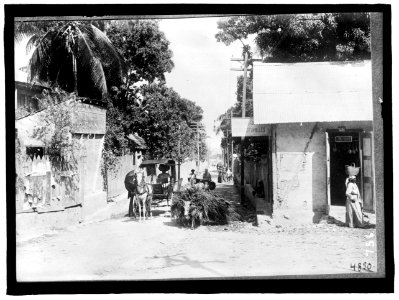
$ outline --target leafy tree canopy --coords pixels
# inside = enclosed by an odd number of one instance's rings
[[[115,128],[119,127],[121,129],[114,129],[117,133],[122,129],[124,133],[137,133],[145,140],[148,147],[147,154],[153,158],[178,158],[178,141],[180,137],[180,152],[182,158],[190,157],[195,158],[194,153],[196,153],[196,132],[189,127],[192,122],[198,122],[202,120],[203,110],[193,102],[183,98],[171,88],[162,83],[154,83],[147,85],[143,85],[140,89],[140,97],[143,100],[138,100],[136,95],[122,101],[126,94],[123,91],[115,90],[111,98],[114,103],[119,103],[118,109],[119,113],[118,116],[113,116],[112,120]],[[112,143],[112,147],[117,147],[121,145],[121,140],[115,139]],[[201,142],[201,146],[202,158],[206,153],[206,147],[204,142]]]
[[[237,40],[244,40],[250,35],[255,35],[255,43],[260,53],[266,61],[275,62],[324,61],[370,59],[370,22],[368,13],[324,13],[318,14],[275,15],[263,16],[256,15],[250,16],[237,16],[221,19],[218,23],[219,32],[215,36],[217,40],[228,45]]]
[[[158,22],[153,20],[133,20],[129,21],[112,21],[107,29],[107,34],[115,47],[117,47],[124,57],[129,69],[128,82],[136,82],[143,79],[152,82],[157,78],[161,80],[165,80],[164,73],[171,72],[174,66],[172,59],[173,54],[169,47],[169,43],[164,34],[159,28]]]
[[[112,21],[107,28],[107,34],[112,42],[124,56],[128,69],[128,76],[126,84],[117,89],[113,89],[111,94],[108,123],[112,135],[107,135],[105,141],[105,149],[115,149],[114,153],[127,146],[122,137],[122,131],[126,135],[135,132],[145,140],[148,147],[147,151],[147,157],[156,158],[178,158],[178,142],[180,137],[180,152],[182,158],[195,158],[196,149],[196,134],[189,126],[191,122],[201,122],[203,110],[193,102],[183,98],[171,88],[167,87],[164,83],[164,74],[171,71],[174,65],[172,59],[172,52],[169,48],[169,43],[164,34],[159,28],[157,21],[149,20],[135,20],[133,21]],[[206,154],[206,147],[203,136],[201,134],[200,149],[202,159]],[[149,84],[137,85],[133,84],[144,80]]]

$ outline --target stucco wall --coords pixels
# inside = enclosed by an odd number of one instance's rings
[[[21,234],[29,236],[35,236],[40,235],[50,230],[59,229],[65,228],[65,227],[70,225],[77,224],[82,220],[82,209],[80,206],[76,206],[60,211],[42,213],[32,212],[24,213],[20,213],[16,214],[16,230],[17,234]]]
[[[323,213],[328,213],[327,186],[326,137],[325,130],[337,130],[339,126],[345,126],[347,130],[362,129],[366,131],[372,131],[372,122],[354,121],[352,122],[301,123],[281,124],[273,125],[272,135],[273,137],[273,152],[272,156],[273,162],[273,206],[274,212],[278,212],[279,210],[290,209]],[[314,132],[310,141],[312,131]]]
[[[303,123],[302,126],[298,123],[292,124],[281,124],[275,125],[274,135],[275,137],[275,144],[273,148],[273,164],[274,168],[273,172],[274,192],[274,210],[290,208],[318,211],[322,211],[326,209],[327,200],[326,193],[326,172],[325,133],[318,126],[314,129],[316,123]],[[310,140],[313,128],[314,132],[312,139]]]

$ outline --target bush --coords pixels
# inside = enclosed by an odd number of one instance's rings
[[[179,223],[183,225],[187,225],[191,224],[191,228],[198,224],[205,224],[203,223],[212,224],[226,224],[231,221],[238,220],[238,215],[234,210],[230,203],[225,200],[222,196],[204,190],[195,186],[194,187],[190,187],[180,192],[175,193],[172,202],[171,209],[172,217]]]

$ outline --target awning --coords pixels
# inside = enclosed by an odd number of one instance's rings
[[[142,138],[138,135],[134,133],[128,135],[127,138],[134,142],[136,144],[137,148],[142,149],[147,149],[147,146],[143,138]]]
[[[175,165],[175,161],[174,160],[164,159],[156,159],[154,160],[145,160],[140,164],[143,165],[147,165],[158,164],[171,165]]]
[[[254,111],[254,124],[265,124],[311,122],[358,121],[369,121],[373,120],[372,102],[371,61],[362,62],[328,62],[306,63],[254,63],[253,93]]]

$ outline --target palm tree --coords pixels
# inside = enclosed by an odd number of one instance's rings
[[[108,90],[111,86],[119,86],[122,82],[123,77],[126,72],[124,60],[121,55],[103,32],[91,24],[70,21],[51,28],[47,33],[40,37],[31,38],[27,45],[27,53],[32,47],[36,47],[29,62],[28,70],[30,82],[43,81],[56,85],[69,92],[75,92],[78,96],[88,97],[96,99],[102,98],[103,99],[107,96]]]

